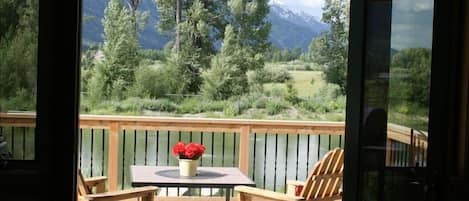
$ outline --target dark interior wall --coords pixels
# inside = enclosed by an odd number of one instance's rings
[[[463,52],[463,73],[462,73],[464,85],[461,93],[465,99],[462,99],[461,104],[463,107],[461,111],[463,113],[461,116],[462,120],[460,125],[464,125],[464,129],[460,131],[460,137],[459,152],[464,154],[462,156],[460,155],[459,159],[461,162],[459,166],[459,174],[465,177],[466,189],[469,189],[469,105],[468,107],[469,99],[469,2],[465,1],[463,7],[462,5],[464,16],[464,29],[463,36],[464,44],[462,52]]]

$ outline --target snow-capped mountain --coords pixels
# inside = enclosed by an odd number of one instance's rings
[[[308,14],[304,12],[295,12],[289,9],[283,5],[275,4],[271,4],[270,11],[268,18],[272,24],[272,28],[270,38],[271,42],[276,45],[280,47],[287,48],[301,48],[305,50],[307,49],[312,39],[313,38],[318,36],[324,31],[328,31],[328,25],[318,21],[315,17]]]

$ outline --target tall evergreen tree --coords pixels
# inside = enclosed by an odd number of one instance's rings
[[[159,20],[157,27],[160,32],[167,35],[173,36],[174,40],[172,46],[176,51],[179,51],[181,44],[181,35],[183,30],[179,29],[179,25],[187,20],[188,13],[191,8],[196,1],[192,0],[155,0],[156,4],[158,10],[160,15]],[[204,9],[207,9],[211,15],[210,20],[205,22],[210,26],[211,31],[212,43],[214,43],[218,40],[223,38],[224,29],[227,23],[226,18],[229,13],[226,8],[226,0],[219,0],[215,1],[211,0],[201,0],[198,2],[202,3]]]
[[[122,4],[121,0],[110,0],[105,10],[105,15],[103,20],[104,30],[104,41],[103,50],[104,60],[96,66],[96,72],[91,81],[90,85],[92,96],[95,98],[108,98],[112,97],[117,98],[122,98],[127,89],[134,83],[134,72],[138,64],[137,49],[138,51],[138,41],[135,32],[134,25],[130,11]]]
[[[342,92],[345,93],[346,85],[346,78],[348,54],[349,11],[350,4],[350,0],[326,0],[323,9],[323,15],[322,20],[330,25],[330,31],[314,39],[311,43],[309,53],[310,51],[310,60],[319,64],[325,66],[325,70],[326,80],[331,83],[338,84],[340,87]]]
[[[269,46],[268,38],[270,33],[271,27],[270,23],[266,17],[271,9],[268,4],[269,0],[229,0],[228,5],[229,9],[233,18],[230,23],[233,27],[234,31],[238,36],[240,42],[242,46],[246,46],[250,47],[257,53],[264,53]]]
[[[210,27],[207,22],[212,16],[208,9],[205,8],[205,4],[199,0],[195,0],[188,10],[187,8],[185,20],[179,24],[177,28],[180,32],[180,39],[181,43],[179,49],[174,49],[172,53],[173,55],[167,65],[172,68],[176,68],[180,75],[175,75],[173,79],[180,79],[179,85],[176,91],[178,93],[198,93],[202,80],[200,76],[201,69],[208,68],[210,65],[210,60],[215,51],[210,38]]]

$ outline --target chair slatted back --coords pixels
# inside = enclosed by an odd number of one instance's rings
[[[344,153],[343,149],[338,148],[328,152],[315,166],[305,182],[305,184],[300,194],[300,196],[308,200],[318,200],[337,197],[340,197],[340,190],[342,186],[343,174]]]

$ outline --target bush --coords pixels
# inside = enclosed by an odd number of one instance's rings
[[[258,71],[264,71],[262,70],[256,70],[254,71],[248,71],[247,74],[248,83],[249,87],[249,91],[252,92],[258,93],[259,92],[263,92],[263,84],[265,83],[264,80],[262,73]]]
[[[237,97],[232,97],[229,101],[228,103],[225,107],[223,111],[225,115],[231,117],[239,115],[250,108],[251,108],[252,104],[254,101],[254,96],[246,95],[247,96]]]
[[[262,97],[261,97],[254,101],[253,106],[253,108],[262,109],[262,108],[266,108],[267,102],[270,100],[266,97],[264,96]]]
[[[149,66],[141,66],[136,70],[135,77],[135,82],[130,91],[129,92],[129,96],[135,96],[143,98],[161,98],[165,96],[167,92],[168,88],[168,84],[166,81],[169,77],[168,73],[161,68],[156,69]]]
[[[266,76],[265,78],[267,79],[266,82],[280,83],[284,83],[290,80],[292,80],[292,78],[290,74],[287,69],[281,68],[269,68],[271,69],[266,69]]]
[[[292,80],[292,76],[290,74],[287,69],[283,68],[269,67],[271,68],[262,68],[264,69],[249,72],[249,81],[252,83],[284,83],[290,80]]]
[[[225,100],[233,96],[238,96],[243,94],[248,91],[248,79],[246,74],[244,71],[230,65],[227,60],[223,57],[219,56],[220,57],[215,57],[212,61],[212,68],[202,74],[204,82],[201,89],[202,93],[206,97],[213,100]]]
[[[335,111],[340,111],[340,112],[345,110],[345,96],[340,95],[340,89],[337,85],[333,84],[327,84],[316,93],[313,97],[309,97],[299,102],[299,106],[304,109],[311,112],[319,112],[323,113]]]
[[[296,103],[300,102],[300,98],[298,96],[298,91],[294,88],[292,83],[290,82],[288,82],[286,86],[287,86],[287,94],[285,98],[288,101],[293,104],[298,104]]]
[[[283,101],[279,99],[274,99],[266,103],[266,110],[268,115],[274,115],[278,114],[282,112],[287,108],[288,104]]]
[[[147,100],[143,101],[143,109],[154,111],[167,112],[172,112],[176,110],[177,109],[177,105],[170,100],[168,99],[160,99],[156,100]]]
[[[285,97],[287,95],[287,91],[284,85],[283,85],[274,84],[268,87],[264,87],[266,88],[264,94],[269,97]]]
[[[187,113],[194,114],[204,112],[204,108],[203,105],[205,102],[198,98],[186,98],[180,103],[177,109],[177,113],[183,114]]]
[[[15,92],[15,95],[12,97],[0,97],[0,111],[16,110],[23,111],[31,111],[35,110],[36,107],[35,98],[32,93],[28,92],[26,89],[22,88]]]
[[[227,107],[229,103],[226,101],[211,101],[207,100],[202,102],[203,110],[206,111],[212,111],[210,112],[219,111],[223,111],[225,107]]]
[[[238,105],[234,104],[229,104],[225,109],[224,107],[223,114],[228,117],[233,117],[241,114],[241,110],[240,110]]]

